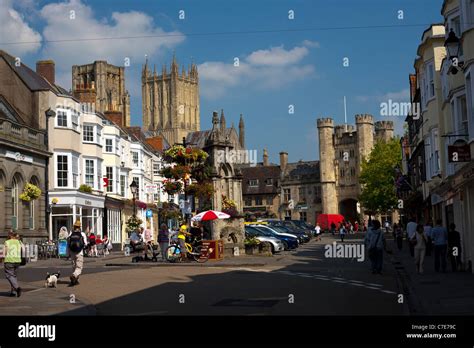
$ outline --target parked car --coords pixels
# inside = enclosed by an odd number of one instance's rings
[[[258,226],[245,226],[247,232],[247,228],[252,231],[253,231],[257,232],[263,236],[273,237],[278,239],[282,241],[285,250],[289,250],[297,248],[299,245],[299,241],[297,237],[295,236],[289,236],[284,233],[280,234],[273,230],[274,229],[258,228],[262,226],[260,225],[256,225]]]
[[[315,228],[314,226],[310,225],[304,221],[300,220],[291,220],[290,222],[295,226],[307,232],[311,237],[315,236],[316,233]]]
[[[304,243],[308,240],[305,239],[306,236],[302,233],[298,232],[294,233],[293,232],[285,229],[281,229],[279,230],[275,228],[274,229],[274,225],[266,224],[257,224],[259,225],[255,225],[255,227],[267,230],[278,235],[279,235],[297,238],[299,244]]]
[[[251,227],[246,226],[245,229],[245,233],[246,237],[254,237],[260,241],[261,242],[268,242],[271,246],[271,250],[273,254],[277,253],[283,250],[284,250],[284,245],[281,240],[271,236],[266,236],[260,233],[256,230],[251,228]]]
[[[295,235],[299,238],[300,242],[301,243],[305,243],[309,241],[311,237],[305,231],[300,229],[296,227],[291,224],[287,224],[283,223],[286,221],[269,221],[269,227],[279,227],[283,229],[284,230],[280,230],[280,233],[287,233]]]

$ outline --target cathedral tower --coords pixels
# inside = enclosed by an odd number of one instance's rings
[[[96,111],[103,113],[110,112],[122,112],[122,125],[127,127],[130,126],[130,96],[128,92],[125,88],[125,68],[109,64],[105,61],[94,61],[94,63],[83,65],[74,65],[72,68],[72,88],[74,96],[84,103],[93,103]]]
[[[200,130],[199,86],[197,66],[193,63],[187,70],[183,67],[181,73],[179,73],[179,66],[174,55],[169,74],[165,65],[163,66],[161,74],[157,75],[155,68],[151,73],[147,60],[142,70],[142,96],[143,126],[144,130],[159,131],[171,145],[175,143],[179,143],[188,133]]]

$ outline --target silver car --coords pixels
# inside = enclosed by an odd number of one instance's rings
[[[284,250],[284,244],[278,239],[273,237],[261,236],[255,236],[255,238],[259,240],[261,242],[266,242],[270,243],[271,247],[271,250],[273,254]]]

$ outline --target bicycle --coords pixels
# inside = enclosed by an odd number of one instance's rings
[[[187,258],[195,261],[199,263],[204,263],[208,261],[209,257],[209,251],[205,255],[201,255],[201,240],[196,239],[191,243],[185,242],[186,254]],[[181,261],[181,247],[178,240],[173,240],[171,245],[167,247],[165,251],[166,259],[169,262],[173,263]]]

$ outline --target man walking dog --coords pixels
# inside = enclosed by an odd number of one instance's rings
[[[73,272],[70,278],[70,282],[69,286],[79,285],[78,279],[82,272],[83,266],[83,250],[87,244],[87,238],[84,232],[81,231],[81,223],[78,219],[74,224],[73,231],[69,234],[68,239],[68,247],[69,255],[71,259],[73,268]]]

